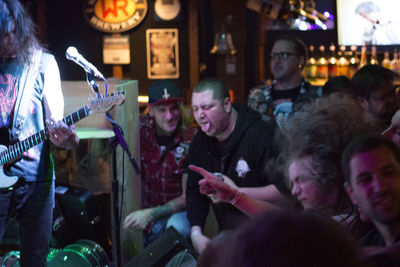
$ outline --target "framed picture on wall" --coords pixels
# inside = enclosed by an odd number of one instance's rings
[[[149,79],[179,79],[179,61],[178,38],[178,29],[168,29],[164,28],[162,29],[147,29],[146,32],[147,68],[147,75]]]

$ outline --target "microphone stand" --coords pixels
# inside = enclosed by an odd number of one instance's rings
[[[94,79],[94,76],[91,74],[87,72],[86,73],[86,77],[87,81],[91,88],[92,88],[93,92],[95,92],[97,97],[100,97],[99,89],[98,85]]]
[[[121,267],[121,255],[120,232],[119,202],[119,187],[117,175],[116,150],[119,144],[125,153],[126,152],[133,167],[137,174],[140,175],[140,170],[134,158],[131,154],[123,136],[123,131],[121,127],[113,120],[111,114],[107,111],[106,116],[112,124],[114,133],[114,137],[111,137],[108,142],[112,149],[112,182],[111,180],[112,190],[111,202],[112,222],[113,227],[112,236],[112,245],[114,265],[116,267]],[[88,84],[92,87],[92,90],[96,93],[97,97],[101,97],[99,92],[97,83],[94,79],[93,75],[87,72],[87,80]]]
[[[115,136],[109,139],[109,143],[112,148],[112,170],[113,175],[112,180],[112,196],[111,201],[112,209],[113,215],[112,213],[114,231],[112,231],[113,237],[113,249],[114,261],[115,267],[120,267],[121,258],[120,229],[119,204],[118,206],[119,187],[117,177],[116,154],[116,149],[119,144],[125,153],[126,152],[131,163],[134,169],[139,176],[140,174],[140,170],[134,158],[131,154],[127,145],[124,139],[123,134],[122,128],[114,121],[112,121],[113,129]],[[107,116],[111,118],[111,116],[107,111]]]

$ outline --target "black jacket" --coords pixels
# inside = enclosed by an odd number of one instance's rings
[[[229,177],[240,187],[260,187],[271,183],[271,179],[265,175],[264,171],[267,161],[272,158],[276,157],[277,151],[273,141],[273,127],[261,120],[261,116],[255,112],[235,105],[234,107],[238,112],[238,116],[233,133],[223,143],[222,156],[217,148],[218,140],[214,137],[210,137],[199,131],[192,141],[189,149],[188,164],[192,164],[204,168],[208,171],[213,172],[221,172]],[[209,198],[199,192],[198,181],[203,178],[198,174],[188,169],[189,175],[186,194],[188,218],[192,226],[197,225],[203,227],[209,210],[210,203],[212,203]],[[213,206],[219,226],[221,230],[234,228],[247,216],[230,204],[222,203],[212,205]]]

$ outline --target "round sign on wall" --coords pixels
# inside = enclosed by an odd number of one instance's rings
[[[115,33],[127,31],[137,26],[146,16],[148,9],[147,0],[85,0],[84,13],[85,17],[91,26],[101,31]]]
[[[157,16],[163,20],[170,20],[174,19],[178,16],[181,9],[180,1],[178,0],[156,0],[154,8],[157,15]]]

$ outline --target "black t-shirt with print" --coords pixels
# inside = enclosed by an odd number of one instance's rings
[[[282,90],[272,89],[271,92],[271,96],[273,100],[273,102],[283,99],[289,99],[292,101],[290,102],[295,102],[299,94],[300,88],[300,86],[287,90]]]
[[[15,59],[11,59],[9,60],[4,60],[0,61],[0,127],[6,127],[11,128],[12,121],[14,108],[16,100],[17,92],[17,87],[18,79],[21,69],[21,64]]]

